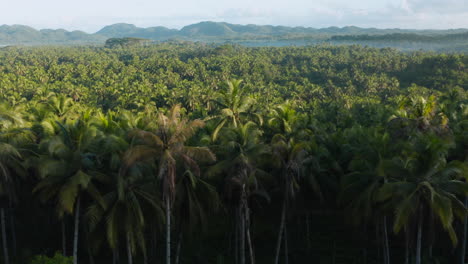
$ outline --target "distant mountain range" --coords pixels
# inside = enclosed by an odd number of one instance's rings
[[[394,35],[408,34],[442,38],[447,35],[468,33],[468,29],[434,30],[415,30],[393,29],[362,28],[351,26],[341,28],[337,27],[319,28],[295,27],[260,25],[239,25],[220,22],[211,22],[207,21],[186,26],[179,30],[160,27],[141,28],[131,24],[120,23],[107,26],[95,33],[91,34],[81,31],[68,31],[61,29],[47,29],[37,30],[28,26],[20,25],[6,25],[0,26],[0,45],[30,45],[53,44],[61,45],[78,44],[103,44],[107,38],[135,37],[159,41],[174,39],[202,41],[242,41],[308,39],[338,41],[342,40],[359,39],[355,36]],[[348,38],[342,36],[354,36]]]

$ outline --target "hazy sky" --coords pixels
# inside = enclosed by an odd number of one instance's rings
[[[341,26],[353,25],[363,27],[392,28],[413,28],[417,29],[428,28],[468,28],[468,0],[286,0],[238,0],[234,1],[214,0],[110,0],[0,0],[0,24],[23,24],[38,28],[64,28],[70,30],[79,29],[89,32],[94,32],[106,25],[122,22],[131,23],[141,27],[156,26],[164,26],[172,28],[179,28],[185,25],[202,21],[222,21],[240,24],[263,24],[316,27]]]

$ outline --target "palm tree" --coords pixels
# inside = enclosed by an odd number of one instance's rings
[[[236,236],[238,240],[240,264],[245,264],[245,241],[248,244],[250,256],[250,262],[254,264],[254,255],[252,242],[250,234],[250,211],[249,200],[258,195],[270,199],[261,187],[258,177],[265,174],[260,168],[262,159],[269,151],[266,145],[262,144],[260,141],[261,132],[255,123],[249,121],[244,124],[238,124],[237,128],[233,128],[226,130],[221,139],[221,145],[217,146],[219,155],[222,159],[210,169],[210,174],[218,174],[223,173],[227,176],[225,180],[226,196],[234,205],[237,224],[237,228]]]
[[[38,168],[41,179],[34,189],[40,196],[42,201],[57,200],[57,210],[60,218],[62,218],[64,213],[74,214],[75,218],[74,229],[74,245],[73,252],[74,264],[78,264],[78,241],[80,220],[81,200],[83,192],[87,192],[95,199],[99,201],[100,197],[98,190],[93,183],[100,177],[96,172],[96,154],[90,151],[90,147],[94,142],[96,133],[94,129],[89,126],[89,113],[84,115],[79,119],[73,122],[62,123],[56,122],[58,131],[56,135],[41,143],[41,148],[44,154],[39,157],[39,164]]]
[[[350,172],[343,177],[341,182],[342,188],[340,196],[340,200],[347,210],[351,212],[353,222],[357,224],[367,225],[374,217],[377,217],[379,225],[382,225],[382,229],[383,234],[382,239],[384,263],[390,264],[390,252],[388,238],[386,208],[377,205],[376,197],[381,187],[386,185],[389,180],[387,171],[388,161],[393,155],[393,151],[389,134],[382,131],[378,128],[371,129],[355,126],[345,131],[347,145],[343,148],[353,156],[348,165]]]
[[[281,219],[277,243],[275,258],[275,264],[277,264],[279,260],[279,255],[283,233],[285,233],[285,229],[286,215],[288,215],[288,205],[295,197],[298,190],[298,185],[299,177],[304,174],[304,166],[308,157],[306,151],[307,147],[305,143],[299,142],[295,142],[293,138],[286,139],[282,134],[276,134],[273,138],[271,143],[272,147],[272,152],[276,160],[275,164],[280,168],[281,185],[284,189],[283,194],[283,199],[281,215]],[[287,240],[286,236],[284,240]]]
[[[118,250],[119,244],[123,244],[127,247],[128,263],[133,263],[133,254],[139,246],[146,260],[146,244],[144,234],[146,224],[149,216],[158,216],[162,215],[162,210],[159,202],[154,192],[154,188],[151,180],[144,176],[145,170],[136,165],[132,168],[128,168],[120,173],[115,173],[111,175],[111,184],[106,186],[110,189],[102,198],[103,202],[95,202],[88,210],[87,215],[87,219],[89,219],[91,232],[98,232],[101,227],[105,232],[105,237],[110,248],[114,251]]]
[[[306,130],[299,127],[298,124],[299,117],[294,109],[292,109],[287,103],[277,107],[272,112],[272,116],[268,122],[272,130],[277,129],[279,132],[272,137],[271,146],[273,157],[273,162],[279,170],[280,184],[284,189],[280,225],[278,235],[275,258],[275,264],[279,263],[279,256],[283,234],[286,234],[286,217],[288,214],[288,204],[294,199],[299,188],[299,178],[304,175],[306,164],[310,159],[307,152],[308,147],[306,143],[299,140],[300,134],[305,134]],[[321,191],[316,190],[318,194]],[[287,241],[286,235],[284,240]],[[288,254],[286,253],[286,259]]]
[[[416,242],[416,264],[421,264],[421,255],[423,228],[424,219],[431,214],[438,218],[439,222],[446,231],[455,247],[458,240],[453,227],[453,223],[455,216],[462,218],[466,215],[466,209],[462,201],[457,197],[465,197],[468,193],[468,183],[458,180],[462,172],[456,164],[447,162],[446,157],[451,144],[434,135],[418,135],[414,142],[409,146],[413,151],[408,151],[405,157],[394,159],[395,169],[389,171],[392,179],[379,190],[378,201],[390,201],[395,208],[394,231],[397,233],[410,222],[416,223],[417,227]]]
[[[399,103],[399,108],[391,118],[389,123],[389,127],[397,125],[406,129],[404,136],[407,136],[415,131],[425,133],[432,132],[442,135],[448,134],[448,118],[440,109],[437,97],[433,95],[428,97],[418,96],[410,97],[406,98]],[[394,130],[397,132],[402,132],[399,130]]]
[[[64,95],[55,95],[50,97],[46,104],[50,111],[51,112],[57,116],[58,118],[63,119],[68,114],[70,114],[73,104],[73,99]]]
[[[214,154],[206,147],[197,147],[187,146],[188,141],[196,132],[200,128],[204,126],[204,122],[200,120],[196,120],[190,121],[181,117],[181,110],[180,105],[174,105],[166,116],[160,112],[155,123],[156,128],[152,131],[136,130],[130,133],[134,138],[133,146],[127,151],[124,157],[124,166],[130,166],[136,162],[141,161],[150,161],[156,165],[156,176],[161,181],[162,193],[162,197],[165,205],[166,221],[166,263],[171,264],[171,211],[173,202],[176,195],[176,179],[178,167],[184,166],[192,171],[197,175],[201,175],[198,162],[203,161],[211,162],[215,160]]]
[[[208,213],[213,212],[220,207],[220,200],[217,190],[203,178],[194,174],[191,170],[186,170],[183,174],[179,175],[176,184],[176,191],[177,195],[174,204],[174,210],[178,216],[184,216],[178,218],[178,225],[179,233],[175,260],[175,264],[179,263],[182,241],[183,243],[184,234],[191,235],[195,230],[197,231],[204,230],[207,222]]]
[[[252,98],[248,96],[245,92],[241,87],[242,80],[231,80],[226,82],[227,87],[227,91],[220,91],[215,101],[219,106],[220,110],[220,114],[216,116],[209,118],[215,118],[219,119],[218,123],[212,135],[213,141],[217,139],[219,132],[227,123],[231,126],[235,128],[242,122],[242,116],[246,115],[251,114],[251,109],[254,102]]]
[[[19,177],[26,174],[26,170],[23,161],[25,149],[25,146],[33,141],[33,137],[29,130],[25,129],[21,126],[25,125],[18,108],[13,108],[5,104],[1,104],[0,107],[0,198],[2,199],[0,207],[0,217],[4,256],[4,263],[9,264],[9,259],[5,217],[5,203],[11,204],[16,202],[17,196],[16,191]]]

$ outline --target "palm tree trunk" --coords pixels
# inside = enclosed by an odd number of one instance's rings
[[[171,264],[171,211],[169,197],[166,197],[166,222],[166,264]]]
[[[112,254],[113,252],[112,256],[113,254],[113,259],[112,263],[115,264],[117,264],[117,250],[115,249],[113,249]]]
[[[434,214],[432,213],[430,213],[429,224],[429,231],[428,233],[429,237],[429,241],[428,254],[430,259],[432,260],[433,254],[433,245],[435,240],[434,219]]]
[[[10,214],[10,225],[12,240],[12,245],[13,255],[15,258],[17,251],[17,240],[16,233],[15,222],[13,209]]]
[[[234,252],[235,264],[239,264],[239,234],[240,230],[239,223],[240,216],[239,215],[239,210],[236,210],[235,217],[236,219],[234,229],[235,229],[234,236],[235,243],[234,244]]]
[[[255,264],[255,260],[253,246],[250,233],[250,213],[248,208],[246,208],[246,231],[247,241],[249,249],[250,257],[250,264]]]
[[[87,247],[89,262],[89,264],[94,264],[94,259],[92,254],[91,249],[89,245],[89,243]]]
[[[465,264],[466,249],[467,243],[468,216],[467,214],[465,214],[463,228],[463,239],[461,244],[460,263],[461,264]],[[465,199],[465,207],[468,208],[468,196],[466,196]]]
[[[240,264],[245,264],[245,219],[243,207],[243,203],[240,208],[240,249],[239,247],[240,253]]]
[[[367,247],[367,223],[364,223],[363,228],[363,250],[362,248],[363,252],[363,264],[367,264],[367,254],[368,256]]]
[[[410,234],[408,225],[405,229],[405,264],[409,264],[410,258],[410,238],[409,234]]]
[[[307,245],[307,249],[310,249],[311,248],[310,233],[310,217],[309,212],[306,212],[306,233]]]
[[[375,226],[375,234],[377,243],[375,244],[379,245],[377,247],[377,259],[380,260],[381,258],[381,250],[382,248],[380,244],[380,225],[377,220],[377,222]]]
[[[384,235],[383,233],[384,239],[384,248],[385,262],[386,264],[390,264],[390,257],[388,236],[387,225],[387,218],[385,215],[383,218],[383,229]]]
[[[78,241],[79,231],[80,211],[80,207],[81,199],[80,195],[78,195],[75,211],[75,220],[74,235],[74,239],[73,258],[73,264],[77,264],[78,262]]]
[[[151,246],[150,261],[153,263],[158,261],[156,261],[157,257],[157,233],[156,228],[150,228],[152,229],[151,232],[152,239],[151,240]]]
[[[115,260],[115,264],[119,264],[120,262],[120,253],[118,247],[114,248],[116,249],[113,249],[114,258]]]
[[[66,230],[65,219],[62,219],[61,223],[62,231],[62,254],[63,256],[67,256],[66,243]]]
[[[132,251],[131,247],[130,234],[131,233],[127,232],[126,236],[127,244],[126,242],[127,250],[128,264],[132,264],[133,262]]]
[[[416,255],[416,259],[415,263],[417,264],[421,264],[421,253],[422,235],[422,227],[423,223],[422,206],[419,207],[418,219],[418,223],[417,242]]]
[[[240,221],[241,219],[240,232],[240,249],[239,247],[240,255],[240,264],[245,264],[245,219],[243,210],[241,208]]]
[[[283,235],[284,241],[285,258],[285,264],[288,264],[289,262],[289,255],[288,242],[288,238],[287,227],[285,224],[284,231],[284,237]]]
[[[6,227],[5,218],[5,210],[3,207],[0,209],[1,219],[2,237],[3,244],[4,258],[4,262],[5,264],[9,264],[9,259],[7,241]]]
[[[276,247],[275,260],[275,264],[278,264],[279,262],[279,256],[281,247],[281,243],[284,227],[286,211],[286,198],[284,198],[282,211],[281,216],[280,225],[278,235],[277,243]]]
[[[176,255],[175,264],[179,264],[179,260],[181,251],[181,246],[183,237],[183,233],[181,228],[180,232],[178,242],[176,253]]]

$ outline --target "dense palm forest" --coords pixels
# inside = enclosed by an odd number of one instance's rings
[[[465,263],[467,242],[468,168],[468,59],[466,55],[418,52],[404,53],[391,49],[378,49],[355,46],[264,47],[250,48],[232,45],[212,45],[192,43],[168,43],[141,47],[38,47],[32,48],[8,47],[0,49],[0,224],[3,263],[114,263],[212,263],[216,264],[293,263],[353,264],[392,263]]]

